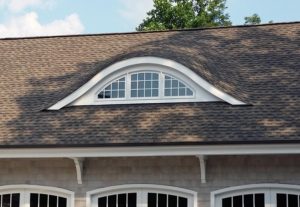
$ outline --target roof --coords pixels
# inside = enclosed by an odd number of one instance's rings
[[[265,25],[153,32],[146,32],[94,35],[61,36],[28,38],[9,38],[0,40],[0,147],[28,147],[93,146],[199,144],[249,143],[300,142],[300,106],[300,73],[300,22]],[[221,102],[199,103],[146,104],[99,106],[79,106],[69,107],[56,111],[45,110],[77,89],[106,67],[118,61],[131,57],[153,56],[171,59],[188,67],[214,86],[249,105],[245,106],[234,106]]]

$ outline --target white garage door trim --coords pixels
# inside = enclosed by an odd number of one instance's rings
[[[274,207],[276,199],[274,198],[274,194],[277,193],[293,193],[297,192],[298,195],[300,195],[300,185],[280,184],[269,183],[265,183],[263,184],[252,184],[248,185],[236,186],[218,190],[211,192],[211,207],[221,207],[221,202],[222,198],[227,197],[229,197],[246,193],[254,193],[266,193],[267,191],[269,203],[268,207]]]
[[[125,185],[120,185],[103,188],[98,189],[87,192],[86,197],[86,207],[93,207],[93,197],[100,198],[98,197],[121,193],[131,192],[135,190],[138,192],[149,192],[162,193],[175,195],[184,197],[188,199],[188,207],[197,207],[197,192],[190,190],[177,187],[161,185],[147,184],[129,184]],[[138,203],[140,200],[138,197],[137,199]],[[137,207],[139,206],[138,204]]]

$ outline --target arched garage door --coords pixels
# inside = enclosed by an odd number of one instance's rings
[[[212,207],[300,207],[300,186],[293,185],[271,184],[257,184],[255,185],[251,185],[241,186],[229,188],[224,189],[213,192],[211,197],[212,203]]]
[[[193,191],[174,187],[155,185],[124,185],[120,186],[115,186],[107,188],[99,189],[92,191],[87,193],[87,207],[196,207],[196,200],[197,202],[196,193]]]

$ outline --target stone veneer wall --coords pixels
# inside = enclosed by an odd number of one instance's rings
[[[72,159],[0,159],[0,185],[23,184],[28,184],[49,186],[67,189],[75,192],[75,207],[85,207],[85,198],[86,192],[94,189],[116,185],[129,184],[154,184],[174,186],[183,188],[193,190],[198,192],[198,207],[209,207],[210,199],[210,192],[222,188],[247,184],[266,183],[300,184],[300,155],[280,155],[276,156],[209,156],[207,162],[207,183],[203,185],[200,181],[200,173],[199,162],[196,157],[161,157],[127,158],[87,158],[84,164],[84,173],[82,186],[77,184],[75,167]]]

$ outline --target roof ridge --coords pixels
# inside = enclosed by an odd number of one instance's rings
[[[39,36],[19,37],[10,37],[0,38],[0,41],[7,40],[36,39],[57,38],[75,37],[94,36],[98,36],[119,35],[126,35],[137,34],[156,33],[177,32],[193,31],[206,30],[227,29],[235,28],[254,27],[272,26],[288,24],[300,24],[300,21],[294,21],[290,22],[283,22],[269,23],[253,25],[240,25],[224,26],[193,28],[184,29],[164,30],[143,31],[124,32],[120,32],[102,33],[81,34],[60,35]]]

